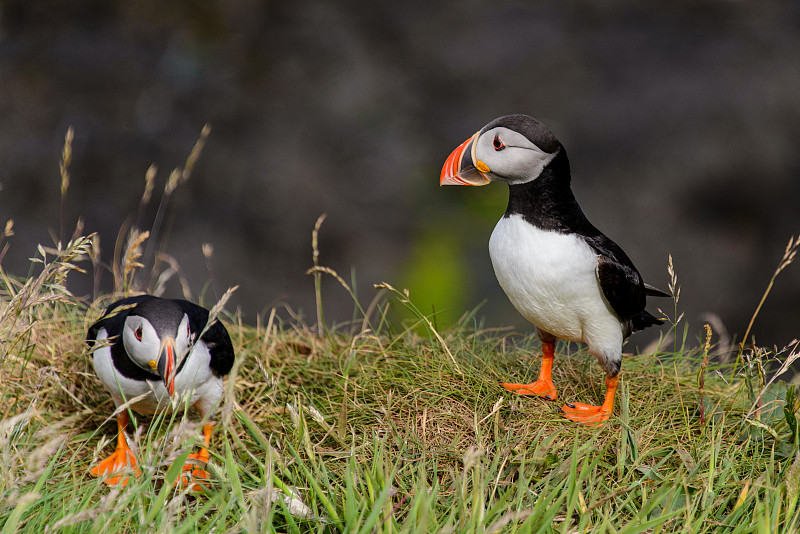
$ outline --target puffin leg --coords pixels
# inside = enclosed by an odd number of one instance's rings
[[[204,469],[197,466],[200,464],[207,464],[210,458],[208,449],[214,424],[211,423],[203,425],[204,445],[198,453],[194,453],[189,455],[186,462],[182,468],[182,473],[176,483],[182,486],[190,484],[193,491],[201,491],[208,487],[203,482],[209,478],[209,473]],[[191,483],[193,478],[196,483]]]
[[[130,467],[136,477],[142,473],[137,466],[136,458],[126,442],[125,431],[130,419],[127,411],[122,411],[117,417],[118,431],[117,442],[117,446],[113,454],[101,462],[90,470],[91,475],[98,477],[107,474],[120,472],[126,468]],[[109,485],[115,485],[119,484],[125,486],[129,482],[128,476],[111,476],[102,480]]]
[[[580,403],[566,403],[561,409],[565,417],[575,422],[586,423],[597,426],[599,426],[609,418],[613,409],[615,392],[618,384],[618,376],[606,378],[607,391],[603,405],[597,406]]]
[[[543,351],[542,364],[539,377],[535,382],[529,384],[507,383],[501,383],[499,384],[507,390],[522,395],[537,395],[548,400],[557,400],[557,391],[551,377],[554,356],[555,342],[543,341],[542,346]]]

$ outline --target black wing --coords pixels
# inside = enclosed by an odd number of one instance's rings
[[[598,254],[597,274],[603,294],[617,315],[622,319],[628,319],[637,315],[645,308],[647,291],[641,276],[631,261],[622,249],[606,236],[601,233],[585,238],[587,242]]]
[[[207,346],[211,355],[210,367],[219,376],[227,375],[231,370],[235,356],[231,339],[227,329],[216,319],[209,327],[201,339]],[[209,310],[185,300],[175,300],[189,318],[190,327],[193,332],[201,332],[205,327],[209,317]]]
[[[585,236],[586,241],[598,254],[597,276],[602,290],[605,297],[617,315],[622,319],[625,326],[625,336],[653,325],[658,325],[663,323],[644,309],[646,304],[646,296],[670,296],[665,293],[643,282],[641,276],[629,258],[619,246],[606,236],[598,231],[595,235],[589,237]]]

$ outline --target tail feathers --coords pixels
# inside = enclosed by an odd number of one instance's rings
[[[630,319],[631,332],[635,332],[640,331],[648,327],[663,324],[663,321],[655,317],[645,310],[642,310],[640,313]]]
[[[645,293],[647,296],[662,297],[671,297],[671,295],[655,287],[645,283],[644,285],[645,289]]]

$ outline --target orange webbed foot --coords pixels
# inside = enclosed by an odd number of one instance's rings
[[[191,490],[196,492],[208,489],[207,481],[209,477],[208,471],[199,467],[201,464],[206,465],[209,460],[209,454],[206,449],[202,449],[199,453],[194,453],[188,456],[187,461],[182,468],[182,473],[176,481],[176,485],[183,487],[189,486]]]
[[[182,472],[176,483],[179,487],[184,487],[189,486],[192,491],[198,492],[206,490],[209,488],[208,484],[209,474],[207,470],[200,468],[209,462],[210,457],[208,449],[210,441],[213,424],[210,423],[203,426],[203,441],[204,445],[199,452],[189,455],[185,464],[182,468]]]
[[[111,456],[100,462],[90,470],[91,474],[97,477],[114,473],[118,474],[125,471],[132,472],[136,477],[142,474],[137,465],[137,461],[131,449],[127,447],[122,448],[118,447]],[[128,476],[121,476],[117,475],[102,479],[107,485],[115,485],[119,484],[126,486],[129,480]]]
[[[581,403],[567,403],[560,409],[565,417],[572,421],[587,424],[591,426],[602,426],[603,422],[609,419],[613,408],[615,392],[618,384],[618,378],[615,376],[606,378],[607,391],[605,399],[602,405],[598,406]]]
[[[105,475],[127,471],[132,473],[136,476],[141,475],[141,470],[138,468],[135,456],[129,447],[125,435],[125,429],[130,420],[127,412],[122,412],[117,417],[118,432],[117,439],[117,446],[113,454],[101,462],[90,470],[91,474],[97,477]],[[109,485],[115,485],[119,484],[126,486],[129,480],[128,476],[112,476],[102,480]]]
[[[543,355],[539,378],[535,382],[527,384],[509,383],[499,383],[502,387],[511,392],[521,395],[535,395],[547,400],[557,400],[557,391],[551,377],[552,369],[554,358],[554,342],[543,342]]]
[[[547,400],[557,400],[557,390],[552,380],[546,379],[540,379],[530,384],[506,383],[499,382],[499,385],[511,392],[521,395],[535,395],[543,398]]]
[[[583,423],[592,426],[601,426],[610,416],[610,412],[603,406],[598,406],[581,403],[566,403],[560,410],[566,418],[574,422]]]

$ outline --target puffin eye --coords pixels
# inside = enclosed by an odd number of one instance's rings
[[[135,330],[134,334],[137,340],[141,342],[142,338],[143,333],[141,325]]]
[[[499,134],[496,134],[493,141],[493,146],[496,151],[498,151],[502,150],[506,148],[506,146],[499,138]]]

